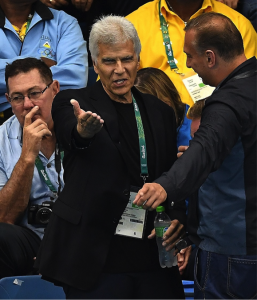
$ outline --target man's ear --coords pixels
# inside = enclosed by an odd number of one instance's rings
[[[5,93],[5,96],[8,102],[11,103],[9,99],[9,97],[7,93]]]
[[[99,74],[96,62],[92,59],[94,70],[96,74]]]
[[[60,86],[59,81],[55,80],[54,80],[52,84],[52,88],[54,95],[55,96],[60,90]]]
[[[211,50],[206,50],[205,53],[206,58],[208,66],[209,67],[211,68],[215,66],[216,62],[216,58],[215,53]]]

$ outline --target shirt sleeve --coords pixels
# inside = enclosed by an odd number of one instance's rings
[[[88,78],[88,57],[86,45],[86,41],[84,39],[79,25],[76,19],[62,12],[59,15],[60,21],[56,30],[56,34],[60,35],[55,51],[56,51],[56,64],[50,68],[53,74],[53,78],[59,81],[61,90],[69,89],[70,88],[74,89],[86,87]],[[28,52],[28,55],[14,56],[10,58],[2,58],[2,54],[0,54],[0,103],[8,103],[4,95],[6,91],[5,72],[6,65],[9,64],[18,59],[23,59],[27,57],[34,57],[40,60],[40,56],[39,52]]]
[[[70,22],[68,26],[66,25],[67,21],[60,25],[64,27],[56,51],[57,65],[50,67],[53,74],[53,78],[58,80],[60,84],[61,90],[65,90],[71,88],[73,89],[86,87],[87,83],[88,75],[88,57],[86,45],[86,41],[84,39],[79,25],[76,19],[72,18],[71,24]]]
[[[0,157],[0,191],[3,188],[8,180],[8,178],[5,171],[4,166],[2,159],[2,157]]]
[[[207,178],[210,173],[217,170],[236,143],[240,135],[241,129],[240,123],[235,113],[232,108],[222,103],[214,103],[204,108],[200,127],[191,142],[189,147],[185,152],[174,164],[168,172],[161,174],[163,175],[154,181],[161,184],[168,194],[168,202],[170,207],[172,202],[176,203],[178,201],[185,199],[199,188]]]

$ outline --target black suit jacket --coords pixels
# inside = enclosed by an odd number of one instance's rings
[[[65,186],[60,196],[57,200],[40,249],[37,258],[36,265],[43,277],[55,282],[60,282],[84,290],[93,286],[96,282],[103,269],[111,240],[119,220],[127,204],[129,197],[130,183],[124,155],[119,139],[119,127],[116,110],[111,100],[104,90],[100,81],[93,86],[78,90],[68,90],[60,92],[55,98],[52,111],[57,139],[61,142],[65,152],[64,163],[64,176]],[[173,110],[155,97],[143,94],[133,88],[132,91],[135,98],[141,97],[145,105],[156,149],[156,155],[155,174],[156,178],[169,169],[176,159],[176,133],[175,116]],[[72,98],[77,100],[85,111],[89,110],[98,114],[105,120],[104,125],[100,132],[95,135],[89,147],[82,149],[75,148],[73,138],[77,123],[70,100]],[[185,210],[171,211],[171,217],[184,221]]]

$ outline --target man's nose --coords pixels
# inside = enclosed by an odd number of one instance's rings
[[[125,70],[123,65],[121,61],[117,61],[115,69],[115,71],[117,74],[121,74],[124,73]]]
[[[26,95],[25,97],[24,95],[24,108],[27,109],[34,107],[34,105],[30,98]]]

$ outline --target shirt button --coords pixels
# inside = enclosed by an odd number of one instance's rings
[[[129,195],[129,192],[126,188],[123,192],[124,195],[127,196]]]
[[[51,163],[48,163],[47,166],[47,168],[50,168],[51,167]]]

